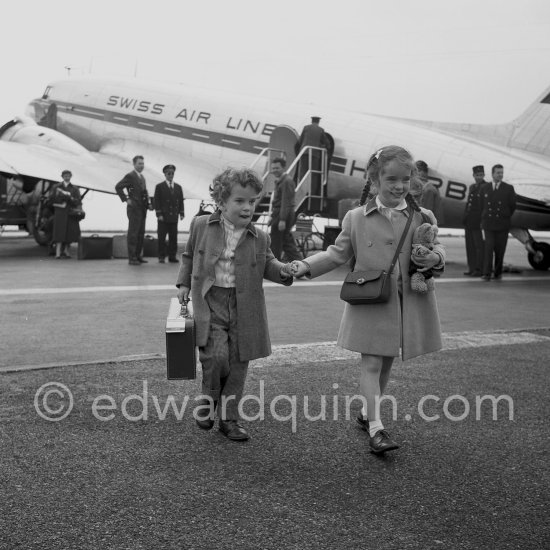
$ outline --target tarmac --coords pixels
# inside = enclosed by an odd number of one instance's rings
[[[267,283],[265,290],[274,354],[252,364],[246,388],[249,397],[244,408],[251,440],[241,445],[227,441],[216,428],[208,433],[197,429],[193,420],[194,397],[199,393],[199,381],[167,381],[164,354],[164,324],[178,266],[151,262],[134,268],[124,260],[56,261],[25,237],[0,236],[0,478],[0,549],[99,548],[115,549],[308,548],[416,549],[549,548],[548,514],[548,427],[547,371],[550,348],[550,273],[531,270],[520,244],[510,239],[505,260],[510,270],[499,283],[464,277],[464,239],[443,236],[448,255],[447,271],[436,283],[445,348],[440,352],[395,365],[388,388],[391,398],[381,405],[386,426],[402,448],[379,458],[368,451],[368,437],[353,422],[358,409],[358,356],[335,346],[342,305],[338,297],[345,266],[315,281],[298,281],[289,289]]]

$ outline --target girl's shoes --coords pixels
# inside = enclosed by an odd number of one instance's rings
[[[380,454],[389,451],[394,450],[399,448],[399,445],[394,442],[390,437],[386,430],[382,429],[377,432],[373,437],[370,437],[369,444],[372,452],[376,454]]]

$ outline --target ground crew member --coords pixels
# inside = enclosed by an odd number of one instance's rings
[[[175,166],[170,164],[163,167],[163,172],[165,175],[165,181],[157,184],[155,189],[154,198],[154,202],[157,218],[157,227],[159,258],[159,263],[165,263],[166,251],[168,255],[169,262],[177,263],[177,242],[178,220],[183,220],[184,216],[184,199],[182,187],[178,184],[174,182]],[[168,251],[166,248],[166,237],[168,234]]]
[[[121,200],[127,203],[127,214],[129,222],[127,238],[129,265],[140,265],[147,262],[142,255],[145,230],[145,224],[147,209],[152,209],[152,205],[147,191],[145,178],[142,173],[144,168],[144,156],[138,155],[133,158],[134,170],[125,175],[121,181],[116,184],[115,189]],[[127,193],[123,192],[125,188]]]
[[[483,271],[482,279],[488,282],[491,278],[494,257],[494,280],[501,280],[502,275],[503,263],[511,223],[511,219],[516,207],[516,195],[513,186],[503,181],[503,166],[498,164],[492,167],[492,182],[485,184],[482,188],[482,203],[481,226],[484,231],[485,243]]]
[[[484,242],[481,227],[482,198],[481,193],[482,186],[487,183],[484,178],[485,176],[483,165],[473,166],[473,176],[476,183],[470,184],[463,220],[463,224],[465,228],[465,243],[467,258],[468,269],[463,275],[479,277],[482,275],[484,252]]]

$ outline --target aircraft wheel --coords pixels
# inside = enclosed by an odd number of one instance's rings
[[[51,232],[47,231],[40,227],[35,226],[33,229],[33,236],[35,240],[38,244],[42,246],[46,246],[50,243],[51,239]]]
[[[536,270],[548,270],[550,267],[550,244],[541,242],[537,242],[533,243],[534,250],[535,248],[535,253],[528,253],[528,260],[531,266]]]

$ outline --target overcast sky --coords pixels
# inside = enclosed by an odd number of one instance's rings
[[[0,3],[3,46],[0,55],[2,78],[1,122],[23,111],[27,101],[40,95],[49,81],[65,77],[69,66],[72,74],[114,74],[180,82],[260,96],[282,98],[307,103],[331,105],[396,116],[453,121],[505,122],[516,116],[550,84],[550,3],[546,0],[505,1],[501,0],[343,0],[328,2],[324,0],[235,1],[100,0],[82,2],[77,0],[11,0]]]

